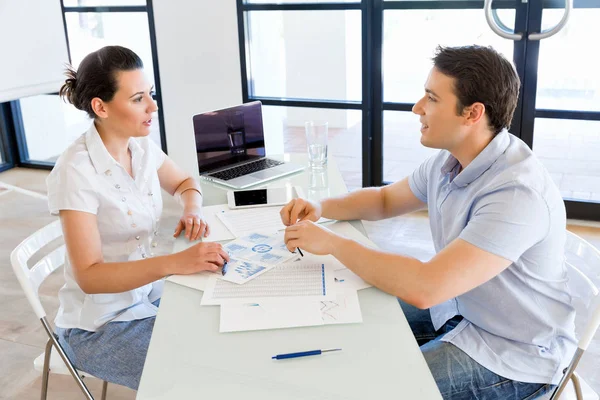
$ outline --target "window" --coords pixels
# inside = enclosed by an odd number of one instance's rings
[[[86,55],[106,45],[119,45],[129,48],[138,54],[144,63],[144,68],[149,80],[155,84],[156,100],[159,104],[158,116],[154,118],[150,137],[166,151],[158,69],[156,58],[154,30],[149,8],[145,0],[130,0],[126,2],[114,0],[63,0],[64,19],[71,64],[76,68]],[[20,157],[20,164],[51,167],[62,152],[79,136],[87,130],[91,122],[85,113],[62,101],[55,92],[21,99],[13,103],[13,110],[16,110],[15,128]]]

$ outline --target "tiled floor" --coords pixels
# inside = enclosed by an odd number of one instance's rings
[[[0,328],[0,400],[17,399],[38,399],[41,382],[40,374],[33,369],[32,360],[44,351],[45,337],[41,325],[31,310],[10,267],[9,256],[13,248],[31,233],[55,219],[48,214],[46,203],[42,196],[46,193],[44,180],[47,175],[47,171],[15,169],[0,174],[0,181],[10,185],[10,189],[3,189],[0,183],[0,272]],[[378,222],[365,222],[365,227],[371,239],[383,249],[394,252],[402,251],[408,246],[419,245],[412,249],[414,257],[427,253],[430,249],[427,243],[430,239],[427,215],[422,212]],[[598,333],[577,370],[595,390],[600,393],[600,335]],[[80,399],[82,395],[70,376],[51,376],[48,398],[65,400]],[[53,320],[58,306],[56,294],[62,283],[62,270],[58,269],[42,286],[40,291],[43,304],[48,313],[49,320]],[[164,196],[165,204],[161,236],[169,238],[178,216],[178,207],[168,196]],[[569,225],[570,229],[600,247],[600,225],[591,223],[592,227]],[[135,391],[116,385],[109,385],[109,400],[135,399]],[[349,188],[360,186],[360,176],[353,174],[350,167],[345,173]],[[93,379],[88,382],[93,394],[99,395],[102,383]],[[167,240],[161,244],[160,253],[169,252],[174,242]],[[352,162],[348,161],[346,165],[351,166]]]

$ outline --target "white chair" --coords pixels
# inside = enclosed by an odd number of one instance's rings
[[[545,398],[567,400],[571,399],[584,400],[598,400],[598,395],[576,374],[575,370],[583,354],[597,331],[600,324],[600,298],[599,294],[600,280],[600,251],[586,241],[575,234],[567,231],[567,237],[565,255],[569,279],[569,287],[576,313],[575,323],[576,327],[576,334],[579,339],[578,347],[561,380],[552,394],[545,396]],[[568,381],[572,382],[573,390],[567,390]]]
[[[42,372],[41,400],[45,400],[47,396],[49,376],[50,372],[67,375],[71,374],[83,392],[86,399],[93,400],[93,397],[82,379],[91,375],[75,369],[65,353],[47,320],[45,311],[39,299],[38,290],[43,281],[54,271],[64,264],[66,250],[64,243],[45,256],[30,269],[28,267],[28,260],[43,247],[62,236],[60,221],[55,221],[34,233],[17,246],[11,253],[11,263],[14,271],[24,292],[36,315],[40,320],[49,338],[44,352],[34,360],[34,369]],[[107,382],[103,381],[102,400],[106,400]]]

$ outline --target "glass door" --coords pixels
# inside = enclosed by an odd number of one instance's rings
[[[383,1],[382,73],[383,89],[382,125],[383,167],[382,175],[384,182],[394,182],[402,179],[409,174],[428,157],[438,150],[426,148],[420,144],[419,118],[411,112],[413,104],[422,97],[425,82],[432,65],[431,59],[437,46],[457,46],[475,44],[493,47],[515,63],[522,62],[520,41],[503,38],[491,30],[482,11],[485,4],[481,1],[390,1]],[[494,22],[504,21],[500,25],[508,34],[521,29],[527,10],[520,1],[507,1],[499,0],[490,5],[489,16]],[[520,126],[514,126],[512,132],[520,130]],[[521,75],[524,68],[517,68]]]
[[[600,0],[314,0],[310,1],[237,0],[244,101],[262,100],[265,108],[265,129],[284,142],[277,150],[290,151],[303,148],[301,121],[316,118],[333,120],[337,141],[330,147],[340,161],[349,187],[377,186],[404,178],[434,151],[420,145],[418,117],[411,113],[412,105],[421,97],[433,54],[438,45],[456,46],[473,44],[490,45],[513,61],[522,83],[519,100],[510,131],[528,144],[548,169],[566,200],[569,218],[600,219],[600,160],[595,155],[600,153],[600,77],[595,71],[595,38],[600,36]]]
[[[524,96],[529,100],[523,105],[522,126],[522,139],[527,142],[549,171],[565,199],[569,218],[600,220],[600,120],[600,77],[597,71],[595,38],[600,37],[600,27],[597,22],[600,15],[600,0],[589,0],[545,1],[538,0],[530,2],[530,30],[545,30],[564,25],[554,36],[535,41],[529,36],[526,60],[528,67],[525,77]]]

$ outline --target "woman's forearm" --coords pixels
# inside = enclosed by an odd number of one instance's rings
[[[110,293],[120,293],[135,289],[160,279],[177,271],[178,261],[176,254],[162,256],[136,261],[104,263],[104,262],[93,264],[86,268],[78,270],[74,269],[75,278],[81,289],[87,294]]]
[[[184,209],[199,208],[202,206],[202,195],[201,188],[198,182],[193,177],[188,177],[178,186],[174,194],[176,198],[180,199],[180,202],[184,208]]]

